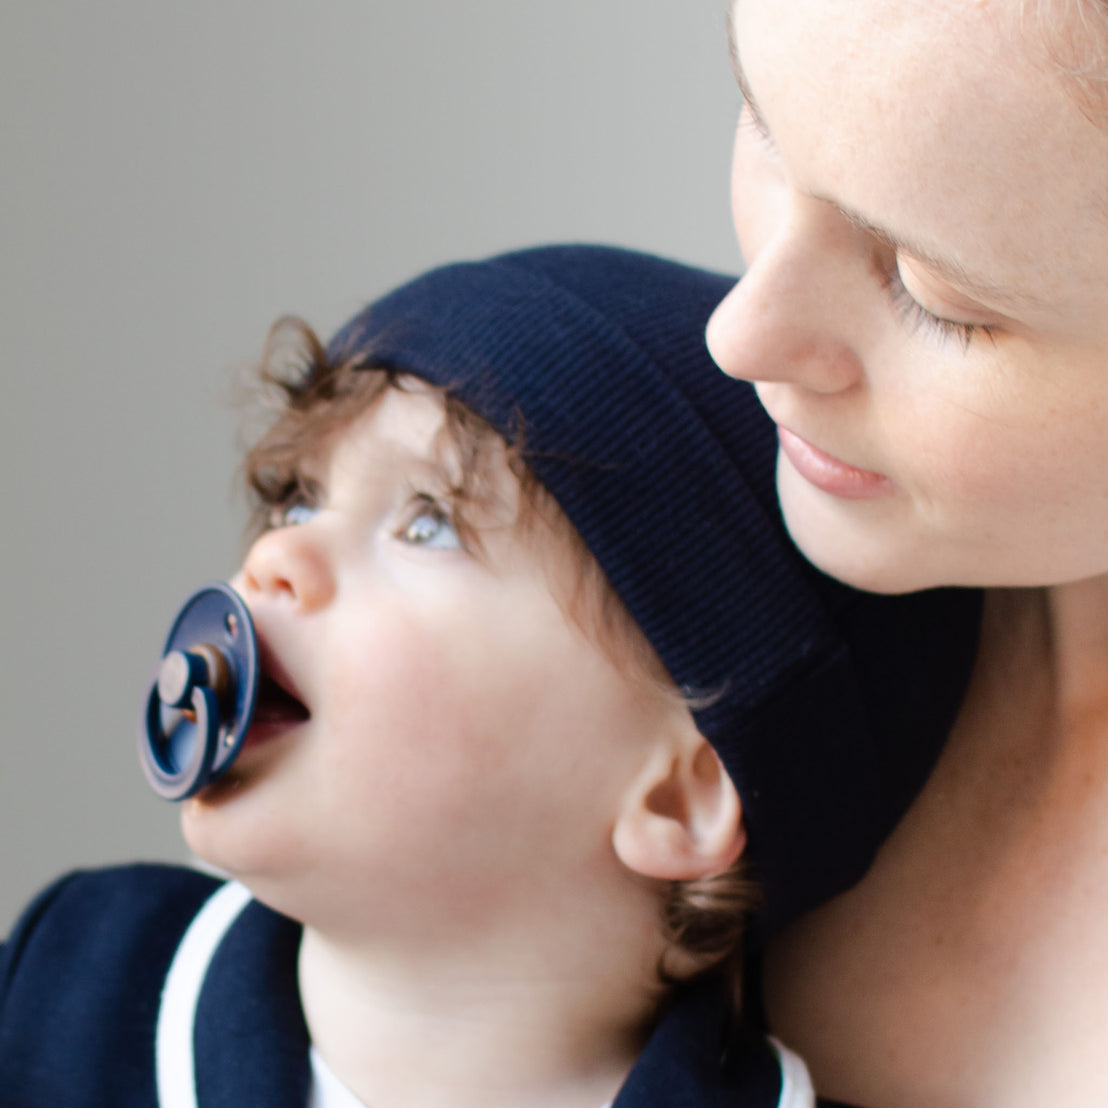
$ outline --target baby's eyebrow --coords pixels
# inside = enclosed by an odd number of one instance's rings
[[[438,450],[430,447],[426,450],[402,447],[393,451],[378,460],[379,472],[389,470],[412,486],[425,486],[424,491],[445,497],[452,495],[457,486],[458,474],[452,471],[447,459],[440,457]]]

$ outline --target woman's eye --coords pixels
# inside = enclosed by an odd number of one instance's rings
[[[943,339],[956,339],[967,350],[976,336],[982,335],[993,340],[993,329],[987,325],[966,323],[947,319],[934,314],[917,301],[905,285],[897,268],[894,267],[885,274],[885,284],[894,308],[904,325],[913,332],[923,329]]]
[[[741,131],[748,131],[770,152],[777,156],[777,147],[767,125],[762,117],[748,100],[744,100],[740,113],[738,126]]]
[[[413,514],[400,533],[403,540],[409,544],[436,549],[458,550],[463,548],[460,539],[447,511],[432,499],[420,496]]]

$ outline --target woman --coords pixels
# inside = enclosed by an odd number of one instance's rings
[[[1103,0],[735,0],[732,18],[736,71],[746,100],[735,145],[733,215],[749,271],[708,325],[709,346],[728,374],[752,380],[779,431],[778,489],[787,524],[804,553],[831,575],[875,591],[903,591],[943,584],[990,586],[978,666],[959,721],[927,787],[858,886],[800,921],[772,944],[765,963],[765,1001],[770,1027],[807,1057],[822,1095],[869,1108],[1010,1108],[1108,1104],[1108,496],[1108,4]]]

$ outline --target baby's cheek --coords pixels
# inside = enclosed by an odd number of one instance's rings
[[[327,649],[328,665],[323,677],[325,685],[324,708],[334,719],[371,721],[376,718],[395,720],[419,714],[427,702],[428,693],[441,683],[443,674],[434,634],[421,628],[399,622],[382,612],[380,618],[370,617]]]
[[[469,735],[473,706],[482,704],[489,692],[481,683],[463,681],[447,650],[425,640],[418,643],[386,642],[382,638],[346,653],[348,664],[328,675],[324,711],[319,722],[336,768],[356,776],[373,775],[382,789],[393,788],[402,796],[435,790],[439,780],[475,771],[474,752]]]

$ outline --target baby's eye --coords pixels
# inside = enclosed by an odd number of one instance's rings
[[[284,504],[276,505],[270,510],[269,525],[271,529],[303,525],[308,522],[314,517],[318,510],[316,506],[304,500],[295,500]]]
[[[410,519],[400,532],[400,537],[406,542],[412,545],[438,549],[461,550],[462,543],[447,511],[431,497],[421,494],[416,500]]]
[[[309,522],[315,515],[318,510],[315,506],[304,502],[297,502],[286,507],[282,514],[282,521],[284,526],[295,526]]]
[[[303,474],[297,474],[294,482],[284,491],[284,495],[274,499],[271,505],[268,518],[268,529],[277,529],[306,524],[314,518],[324,500],[324,490],[316,481]]]

